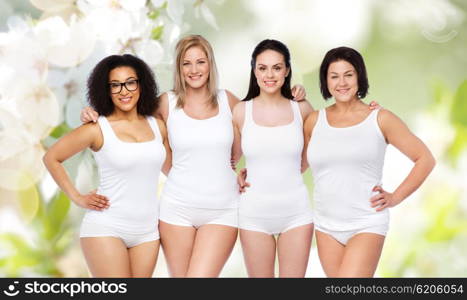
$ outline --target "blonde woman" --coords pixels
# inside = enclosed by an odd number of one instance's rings
[[[239,196],[235,173],[231,167],[232,148],[234,137],[232,122],[232,109],[240,101],[230,91],[217,89],[217,70],[212,48],[208,41],[199,35],[190,35],[180,40],[176,47],[176,58],[174,78],[174,89],[160,96],[160,105],[156,115],[166,123],[172,152],[172,167],[169,173],[161,199],[159,228],[163,250],[167,261],[169,272],[172,277],[218,277],[237,240],[238,213],[238,202]],[[86,108],[82,113],[83,122],[95,118],[95,113]],[[298,87],[292,90],[297,99],[304,99],[304,88]]]

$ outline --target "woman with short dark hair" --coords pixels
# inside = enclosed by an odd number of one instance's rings
[[[389,226],[389,209],[399,204],[420,186],[434,167],[435,161],[430,151],[422,141],[412,133],[398,117],[386,109],[371,110],[361,99],[365,97],[368,91],[368,82],[366,68],[362,57],[356,50],[346,47],[331,49],[324,57],[320,70],[320,83],[322,95],[326,99],[334,97],[335,103],[322,110],[312,112],[305,122],[304,129],[307,158],[314,178],[314,217],[319,257],[326,275],[330,277],[372,277],[375,273]],[[387,144],[391,144],[412,160],[415,164],[411,172],[397,188],[394,192],[386,192],[381,186],[385,152]]]

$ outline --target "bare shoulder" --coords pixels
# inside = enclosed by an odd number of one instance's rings
[[[241,101],[235,105],[232,115],[233,115],[233,122],[239,129],[243,128],[243,125],[245,117],[245,109],[246,105],[245,101]]]
[[[81,125],[72,131],[78,133],[76,134],[92,136],[97,136],[101,135],[101,131],[100,126],[98,122],[90,122]]]
[[[168,96],[167,92],[162,93],[159,97],[159,98],[161,102],[163,101],[167,103],[168,101]]]
[[[298,103],[303,120],[305,120],[310,114],[310,113],[314,111],[314,110],[311,104],[306,100],[297,102]]]
[[[305,120],[304,123],[304,127],[307,128],[312,129],[315,125],[318,119],[319,113],[319,111],[317,110],[313,110],[308,116]]]
[[[168,106],[168,96],[167,92],[165,92],[159,96],[159,105],[160,103],[159,107],[162,108],[167,108]]]
[[[233,93],[228,90],[225,90],[225,92],[227,96],[230,108],[231,108],[232,111],[232,113],[234,108],[240,101]]]
[[[306,100],[296,102],[299,106],[301,110],[311,110],[309,111],[313,110],[313,109],[312,105],[308,102],[308,100],[304,99]]]
[[[378,117],[378,123],[381,125],[387,124],[396,123],[402,122],[402,120],[395,114],[389,110],[384,108],[382,108],[379,110]]]
[[[312,111],[313,113],[313,108],[310,103],[306,100],[302,100],[304,101],[295,102],[298,104],[302,120],[306,120],[310,114]]]
[[[154,116],[157,118],[161,119],[166,120],[168,116],[169,104],[168,105],[169,99],[168,101],[168,96],[167,91],[159,96],[159,105],[157,110]]]
[[[166,138],[167,136],[167,131],[165,123],[162,119],[158,118],[156,118],[156,121],[162,136],[164,137],[162,138]]]
[[[102,131],[98,122],[94,123],[95,122],[88,122],[90,123],[83,124],[73,130],[62,139],[65,141],[72,141],[73,144],[90,146],[92,150],[96,151],[100,149],[103,143],[103,135]]]
[[[389,134],[393,133],[400,134],[400,133],[410,131],[404,121],[400,119],[397,115],[390,111],[386,109],[380,109],[380,110],[377,117],[378,124],[386,138],[387,138]]]
[[[246,104],[245,101],[240,101],[234,106],[233,110],[233,114],[234,118],[239,117],[243,117],[245,112],[245,108]]]

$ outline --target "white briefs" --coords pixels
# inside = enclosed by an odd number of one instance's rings
[[[238,209],[236,208],[215,209],[197,208],[175,204],[166,197],[161,202],[159,219],[162,221],[173,225],[186,226],[197,228],[201,227],[202,225],[215,224],[236,227],[238,226]]]
[[[155,222],[154,229],[148,232],[136,233],[126,233],[114,227],[107,226],[105,225],[87,222],[82,222],[80,230],[80,238],[91,237],[114,237],[119,238],[123,241],[127,248],[131,248],[135,246],[139,245],[143,243],[152,241],[159,240],[159,233],[157,227],[157,222]]]
[[[385,224],[372,226],[353,230],[348,230],[342,231],[330,230],[316,225],[315,230],[329,235],[341,244],[346,245],[349,240],[354,236],[361,233],[372,233],[384,236],[386,236],[389,228],[389,224]]]
[[[240,229],[261,232],[271,235],[278,235],[287,231],[294,228],[305,225],[313,223],[313,216],[311,211],[306,211],[302,213],[297,215],[283,217],[271,218],[264,218],[244,216],[240,216],[239,219]]]

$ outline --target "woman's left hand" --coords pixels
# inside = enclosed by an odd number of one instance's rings
[[[296,85],[294,85],[291,90],[294,102],[295,101],[301,101],[305,100],[306,94],[305,88],[302,85],[298,84]]]
[[[233,171],[236,171],[236,167],[237,161],[235,159],[231,158],[230,163],[230,165]]]
[[[244,168],[240,170],[237,176],[237,182],[239,187],[239,191],[240,193],[244,193],[245,192],[247,187],[250,187],[250,185],[247,181],[246,183],[247,174],[247,170],[248,169]]]
[[[374,192],[378,192],[380,193],[370,198],[371,206],[372,208],[376,207],[376,211],[378,212],[384,209],[389,207],[393,207],[400,203],[401,202],[396,200],[393,193],[386,192],[381,186],[375,186],[373,189]]]
[[[382,108],[379,104],[379,103],[375,101],[371,101],[369,105],[370,109],[373,110],[377,109]]]

